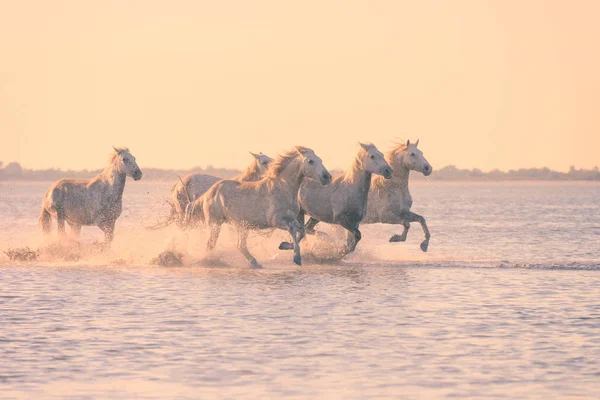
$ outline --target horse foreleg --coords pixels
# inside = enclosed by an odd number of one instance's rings
[[[394,234],[390,237],[389,242],[402,242],[406,241],[407,234],[410,227],[410,224],[405,217],[407,216],[403,213],[400,214],[391,212],[387,212],[380,217],[382,223],[388,224],[392,224],[403,225],[404,229],[401,235]]]
[[[247,238],[249,233],[248,229],[242,228],[238,228],[238,248],[246,258],[250,262],[251,268],[257,269],[262,268],[255,258],[251,255],[247,247]]]
[[[401,235],[392,235],[389,240],[391,242],[402,242],[406,241],[408,231],[410,227],[410,223],[407,221],[404,220],[399,222],[404,226],[404,229]]]
[[[299,242],[305,237],[306,233],[305,226],[304,228],[305,218],[305,211],[301,210],[297,218],[299,229],[299,235],[298,242]],[[292,242],[281,242],[279,246],[280,251],[281,250],[290,250],[294,249],[294,243]],[[292,241],[294,240],[292,237]],[[318,220],[317,223],[319,222]]]
[[[301,255],[299,243],[303,235],[303,227],[300,222],[296,220],[289,225],[288,230],[292,237],[294,247],[294,252],[293,261],[298,265],[302,265]]]
[[[114,236],[115,221],[111,222],[107,222],[98,226],[104,232],[105,236],[104,248],[106,249],[110,249]]]
[[[421,244],[420,247],[423,252],[427,252],[430,238],[430,233],[427,226],[425,218],[418,214],[411,212],[407,212],[407,222],[419,222],[424,232],[425,238]]]
[[[63,211],[59,209],[58,211],[57,209],[57,227],[58,231],[59,241],[63,242],[66,236],[65,227],[65,216]]]
[[[346,254],[347,254],[354,251],[359,241],[361,240],[362,236],[361,232],[356,228],[353,230],[348,232],[347,243]]]
[[[358,228],[359,223],[351,220],[351,218],[345,217],[340,221],[340,225],[345,228],[348,232],[347,237],[347,243],[345,251],[345,254],[347,254],[354,251],[358,243],[361,239],[362,235]]]

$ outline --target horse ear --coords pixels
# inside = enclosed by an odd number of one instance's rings
[[[420,138],[419,140],[418,138],[415,144],[415,147],[418,147],[419,143]]]
[[[259,157],[259,155],[254,153],[250,151],[249,153],[256,159],[260,158]]]
[[[358,143],[363,149],[368,150],[369,146],[369,145],[359,142]]]
[[[118,153],[119,152],[117,148],[114,146],[111,147],[115,150],[114,151]]]
[[[409,138],[406,142],[406,145],[407,147],[410,146],[410,142]]]

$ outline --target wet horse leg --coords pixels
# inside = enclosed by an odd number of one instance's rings
[[[295,220],[288,225],[288,230],[292,237],[293,243],[294,254],[293,259],[294,263],[301,266],[302,264],[300,249],[299,243],[302,237],[304,237],[304,226],[299,221]]]
[[[339,222],[341,226],[348,230],[347,242],[345,250],[345,254],[347,254],[354,251],[358,243],[361,239],[362,235],[358,228],[359,227],[359,223],[356,219],[346,215],[344,215]]]
[[[207,249],[207,252],[211,252],[214,248],[215,247],[218,240],[221,228],[221,224],[212,224],[210,228],[210,234],[206,249]]]
[[[400,213],[388,212],[381,216],[381,223],[403,225],[404,229],[401,235],[394,234],[390,237],[389,242],[402,242],[406,241],[407,234],[410,227],[410,224],[406,218],[406,213]]]
[[[306,234],[306,230],[304,225],[305,223],[305,214],[304,210],[301,210],[297,218],[299,229],[299,235],[298,242],[299,242],[304,238]],[[294,243],[292,242],[281,242],[279,246],[280,251],[281,250],[290,250],[294,249]],[[312,216],[311,218],[311,222],[313,220]],[[292,241],[294,240],[292,235]],[[317,223],[319,222],[318,220]]]
[[[64,212],[62,208],[57,208],[56,214],[57,216],[57,225],[59,240],[61,242],[63,242],[66,236],[65,227],[65,216]]]
[[[238,244],[237,246],[240,251],[246,258],[250,262],[251,268],[257,269],[262,268],[255,258],[252,256],[247,248],[247,238],[249,233],[249,229],[238,227]]]
[[[410,227],[410,223],[405,220],[398,222],[404,226],[404,230],[401,235],[392,235],[389,240],[391,242],[402,242],[406,241],[408,231]]]
[[[105,236],[104,248],[106,249],[110,249],[114,236],[115,221],[104,221],[97,225],[104,232]]]
[[[418,222],[421,226],[423,230],[425,237],[424,241],[420,245],[421,250],[425,253],[428,249],[429,241],[431,236],[427,226],[425,218],[417,214],[412,212],[408,212],[406,216],[407,223],[414,222]]]
[[[316,226],[320,221],[312,217],[311,217],[305,227],[306,233],[307,234],[314,234],[315,232],[315,228]]]

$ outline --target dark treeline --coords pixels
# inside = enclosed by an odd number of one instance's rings
[[[430,178],[425,178],[420,174],[411,174],[411,178],[441,180],[458,180],[481,181],[525,180],[569,181],[600,181],[600,171],[598,167],[589,170],[583,169],[578,169],[571,165],[569,172],[553,171],[546,167],[542,168],[524,168],[515,170],[503,171],[495,169],[488,172],[484,172],[479,169],[460,169],[452,165],[450,165],[433,172]]]
[[[64,178],[72,178],[87,179],[99,174],[103,169],[91,170],[68,170],[52,169],[38,170],[24,169],[17,163],[11,163],[4,167],[0,162],[0,180],[18,180],[41,181],[52,181]],[[154,168],[142,168],[144,174],[143,179],[154,180],[176,181],[178,176],[183,177],[190,173],[202,173],[225,178],[231,178],[241,173],[241,171],[235,169],[215,168],[210,165],[205,168],[200,168],[169,170]]]
[[[582,181],[600,181],[600,171],[598,167],[589,170],[576,168],[572,166],[568,172],[553,171],[548,168],[534,168],[503,171],[496,169],[488,172],[484,172],[478,169],[460,169],[452,165],[434,171],[430,177],[425,178],[422,174],[416,173],[411,174],[411,179],[425,179],[445,181],[450,180],[485,181],[520,180]],[[38,170],[23,169],[18,163],[11,163],[4,166],[0,161],[0,180],[16,180],[51,181],[67,177],[85,179],[97,175],[102,170],[82,170],[78,171],[54,169]],[[153,168],[143,168],[144,179],[153,180],[176,181],[178,176],[182,177],[190,173],[202,173],[225,178],[230,178],[240,174],[241,170],[214,167],[209,165],[205,168],[198,167],[190,169],[169,170]],[[331,170],[332,173],[339,172]]]

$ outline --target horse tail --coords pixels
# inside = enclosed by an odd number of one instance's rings
[[[181,226],[182,229],[190,229],[196,226],[204,224],[205,219],[203,207],[204,199],[202,195],[201,197],[190,203],[186,206],[185,211],[184,217]]]
[[[43,233],[47,235],[51,233],[51,214],[47,211],[45,207],[42,207],[42,209],[39,218],[39,222],[40,226],[42,229]]]

